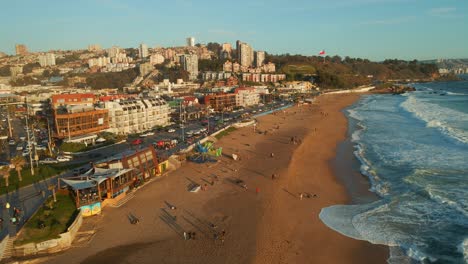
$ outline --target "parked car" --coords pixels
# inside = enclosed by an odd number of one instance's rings
[[[10,139],[12,140],[9,140],[9,145],[15,145],[16,143],[14,139]]]
[[[23,144],[21,143],[17,145],[16,150],[18,151],[22,151],[23,149]]]
[[[56,160],[59,162],[66,162],[71,161],[71,159],[67,157],[63,156],[57,156]]]
[[[132,141],[131,144],[134,145],[139,145],[143,142],[142,141],[141,139],[136,139]]]
[[[42,145],[36,145],[36,150],[45,150],[48,148],[46,146]]]
[[[172,129],[170,129],[166,132],[173,133],[177,130],[170,128]]]
[[[22,156],[27,156],[31,153],[30,152],[28,149],[24,149],[22,153]]]
[[[58,161],[52,158],[47,158],[43,160],[40,160],[39,163],[41,164],[54,164],[58,163]]]

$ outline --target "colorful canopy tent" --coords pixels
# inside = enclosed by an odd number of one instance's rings
[[[208,162],[206,161],[215,162],[216,158],[221,156],[222,154],[222,149],[221,147],[216,149],[214,146],[213,142],[209,141],[208,141],[204,143],[197,142],[195,148],[195,153],[191,155],[189,159],[194,162],[201,163]]]

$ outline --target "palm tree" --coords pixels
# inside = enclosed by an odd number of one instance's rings
[[[14,167],[18,174],[18,177],[19,181],[22,181],[22,178],[21,171],[26,163],[26,160],[21,156],[16,156],[11,159],[11,163]]]
[[[10,168],[9,166],[3,166],[1,167],[0,168],[0,174],[5,180],[5,186],[8,187],[9,185]]]

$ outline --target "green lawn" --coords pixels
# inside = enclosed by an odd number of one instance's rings
[[[219,140],[220,139],[225,136],[230,135],[228,134],[236,130],[236,128],[234,127],[229,127],[229,128],[221,132],[216,135],[215,134],[215,138]]]
[[[52,164],[48,165],[44,164],[40,164],[38,168],[34,167],[35,175],[31,175],[31,171],[29,167],[23,169],[21,173],[23,181],[19,182],[17,171],[15,170],[10,171],[9,184],[8,189],[5,185],[5,180],[0,178],[0,195],[10,192],[14,191],[22,187],[30,185],[59,174],[65,171],[82,166],[86,163],[81,163],[79,164],[70,165]]]
[[[15,241],[15,245],[21,245],[33,242],[36,243],[59,237],[59,234],[65,232],[74,220],[78,212],[72,199],[69,194],[57,194],[57,202],[53,204],[53,199],[51,196],[44,204],[25,225]]]
[[[311,65],[303,64],[297,64],[299,65],[293,64],[289,64],[282,67],[282,71],[285,73],[292,74],[298,74],[296,73],[305,74],[314,74],[316,73],[316,69]]]

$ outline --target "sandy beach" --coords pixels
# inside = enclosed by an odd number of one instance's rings
[[[335,204],[346,204],[350,199],[345,188],[336,178],[330,161],[334,158],[338,144],[346,138],[347,121],[341,110],[355,102],[360,96],[355,94],[321,95],[314,105],[297,106],[276,114],[259,117],[256,133],[252,127],[241,128],[218,141],[215,145],[222,147],[225,155],[215,163],[198,164],[187,162],[179,169],[140,188],[135,197],[120,208],[105,208],[103,214],[90,220],[98,231],[90,241],[77,243],[72,249],[44,260],[50,263],[266,263],[386,263],[388,248],[352,239],[341,235],[325,226],[318,217],[321,208]],[[192,182],[208,185],[207,190],[193,193],[187,191],[187,186]],[[140,218],[140,223],[136,225],[129,224],[128,213]],[[195,239],[184,240],[184,232],[196,232]],[[238,179],[245,181],[246,190],[234,182]],[[241,157],[241,161],[235,161],[228,156],[234,153]],[[297,144],[291,143],[291,137],[297,137]],[[169,209],[168,204],[176,206],[175,210]]]

